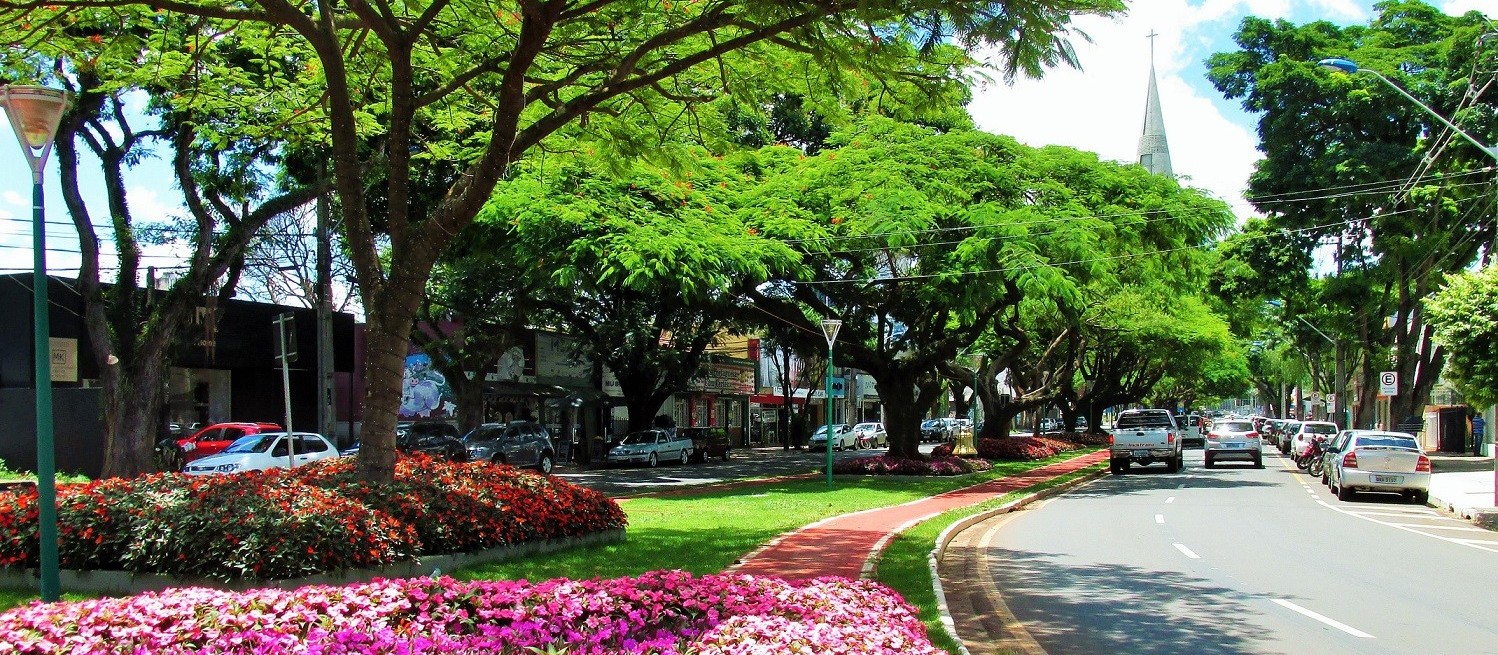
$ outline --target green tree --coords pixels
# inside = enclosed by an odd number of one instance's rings
[[[1490,406],[1498,399],[1498,265],[1491,264],[1476,272],[1464,272],[1447,276],[1445,286],[1423,302],[1433,327],[1436,340],[1445,345],[1448,351],[1446,374],[1470,404],[1480,409]]]
[[[1441,347],[1427,347],[1432,330],[1425,322],[1420,299],[1432,292],[1443,273],[1462,269],[1472,263],[1481,245],[1493,241],[1492,192],[1488,178],[1475,170],[1488,165],[1488,158],[1371,75],[1346,76],[1318,69],[1317,60],[1342,56],[1383,74],[1441,114],[1449,116],[1489,143],[1498,135],[1493,116],[1498,51],[1477,38],[1491,27],[1480,13],[1449,17],[1424,2],[1396,1],[1377,4],[1377,15],[1366,25],[1342,27],[1323,22],[1300,25],[1257,18],[1245,19],[1235,37],[1239,50],[1209,57],[1209,77],[1226,98],[1241,99],[1245,109],[1260,115],[1259,134],[1264,155],[1250,181],[1250,193],[1266,218],[1265,230],[1302,249],[1307,266],[1313,249],[1334,243],[1335,274],[1315,298],[1298,292],[1282,296],[1288,307],[1334,307],[1341,311],[1318,326],[1354,348],[1363,391],[1357,423],[1369,423],[1378,372],[1388,356],[1409,386],[1391,400],[1395,420],[1417,413],[1439,375],[1444,357]],[[1287,272],[1264,269],[1275,258],[1246,250],[1240,261],[1258,270],[1268,289]]]
[[[153,470],[152,446],[165,426],[161,416],[167,370],[186,347],[190,330],[211,328],[218,319],[215,309],[235,294],[248,244],[268,221],[312,200],[320,189],[315,180],[298,180],[275,175],[285,156],[281,139],[306,131],[288,108],[307,102],[299,90],[302,54],[278,35],[255,27],[198,40],[197,21],[140,7],[70,10],[52,5],[4,13],[0,33],[12,46],[3,58],[3,76],[14,81],[61,84],[73,99],[55,140],[63,200],[76,231],[82,263],[76,287],[84,302],[84,319],[94,357],[101,365],[104,476],[129,476]],[[168,159],[187,211],[178,239],[191,253],[172,286],[163,293],[141,287],[148,261],[142,250],[158,217],[136,218],[126,182],[127,171],[152,154]],[[103,213],[85,203],[82,175],[97,160],[106,203]],[[102,258],[110,248],[118,255],[115,267]],[[145,115],[127,108],[145,100]],[[251,94],[263,103],[228,99]],[[206,325],[193,325],[206,314]]]

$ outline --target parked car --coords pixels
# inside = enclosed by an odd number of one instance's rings
[[[1329,447],[1331,466],[1326,470],[1331,488],[1341,501],[1349,501],[1359,492],[1399,493],[1417,504],[1428,503],[1431,472],[1431,463],[1413,435],[1407,433],[1367,430],[1352,430],[1340,447],[1335,439]]]
[[[1288,439],[1288,454],[1298,458],[1310,446],[1310,440],[1319,436],[1324,439],[1328,439],[1338,433],[1338,427],[1335,423],[1320,421],[1307,421],[1299,423],[1297,430]]]
[[[608,451],[605,460],[607,464],[645,463],[652,467],[657,467],[661,461],[677,461],[682,464],[686,464],[692,456],[693,441],[685,435],[677,434],[675,430],[659,429],[652,428],[631,433],[625,436],[618,445]]]
[[[855,446],[855,437],[852,431],[852,427],[846,424],[833,425],[832,449],[840,451]],[[818,427],[808,442],[809,450],[823,450],[827,448],[828,442],[828,426],[824,424]]]
[[[1210,428],[1206,418],[1197,413],[1191,413],[1186,418],[1185,423],[1181,425],[1182,432],[1183,448],[1205,448],[1206,434]]]
[[[468,450],[457,427],[450,423],[439,421],[425,421],[411,424],[404,432],[397,430],[396,449],[405,453],[422,453],[455,461],[467,461]]]
[[[882,423],[876,422],[865,422],[854,425],[853,431],[855,438],[855,445],[860,448],[880,448],[888,446],[888,435]]]
[[[1300,422],[1296,420],[1287,419],[1281,421],[1276,428],[1276,445],[1281,453],[1287,455],[1290,453],[1291,444],[1295,435],[1299,430]]]
[[[242,437],[267,432],[279,432],[285,430],[279,424],[267,422],[227,422],[211,424],[194,432],[189,436],[176,442],[180,457],[179,467],[188,463],[223,451]]]
[[[1255,468],[1263,468],[1262,457],[1262,443],[1259,433],[1254,430],[1252,422],[1247,420],[1218,420],[1213,424],[1204,437],[1204,464],[1206,468],[1213,468],[1218,461],[1229,460],[1250,461]]]
[[[531,421],[513,421],[509,423],[486,423],[471,431],[461,439],[466,449],[466,459],[470,461],[487,461],[496,464],[506,464],[519,467],[531,467],[544,474],[550,474],[555,466],[556,452],[547,429],[538,423]]]
[[[951,438],[951,424],[946,419],[934,418],[923,421],[920,426],[920,438],[922,442],[935,442],[946,441]]]
[[[321,435],[313,433],[294,432],[295,451],[291,452],[293,442],[285,432],[264,432],[242,437],[219,453],[196,460],[186,465],[183,472],[188,475],[213,475],[291,467],[289,459],[294,458],[297,466],[320,460],[338,456],[338,451],[330,441]]]
[[[728,461],[731,448],[730,438],[727,432],[721,428],[713,427],[686,427],[677,429],[678,435],[682,435],[692,440],[693,446],[693,459],[700,464],[710,458],[720,458],[724,461]]]

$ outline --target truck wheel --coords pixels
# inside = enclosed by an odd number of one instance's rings
[[[1173,458],[1167,461],[1167,473],[1177,473],[1180,469],[1180,459]]]
[[[1204,456],[1204,464],[1205,468],[1209,469],[1214,468],[1215,465],[1214,460],[1210,453]]]
[[[1129,465],[1128,460],[1114,459],[1110,461],[1110,469],[1112,473],[1116,475],[1126,473]]]

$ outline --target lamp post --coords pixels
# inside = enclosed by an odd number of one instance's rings
[[[1375,77],[1432,117],[1486,154],[1498,164],[1498,147],[1488,147],[1465,131],[1378,72],[1370,69],[1360,67],[1351,60],[1339,58],[1329,58],[1318,61],[1318,65],[1324,68],[1350,74],[1366,73]],[[1494,503],[1498,506],[1498,450],[1495,450],[1494,483]],[[1495,180],[1495,190],[1498,190],[1498,180]]]
[[[834,437],[832,405],[833,387],[832,381],[834,365],[833,360],[833,347],[838,333],[842,324],[842,320],[824,319],[821,324],[828,346],[826,382],[826,453],[826,485],[830,489],[832,485],[832,466],[833,462],[832,449],[832,441]]]
[[[45,247],[45,221],[42,173],[68,100],[65,92],[44,87],[8,85],[0,88],[0,102],[22,147],[33,174],[33,312],[34,368],[39,524],[40,594],[43,601],[51,602],[59,599],[60,591],[52,404],[49,308]]]
[[[1352,428],[1348,419],[1347,408],[1344,403],[1346,387],[1345,362],[1342,344],[1338,341],[1325,334],[1303,316],[1297,315],[1298,319],[1334,346],[1335,368],[1335,375],[1334,406],[1342,419],[1339,423],[1340,427],[1344,429]]]

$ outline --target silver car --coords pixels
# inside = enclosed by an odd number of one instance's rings
[[[1255,468],[1263,468],[1262,457],[1262,441],[1258,432],[1254,430],[1252,422],[1248,420],[1218,420],[1212,424],[1205,437],[1204,448],[1204,460],[1206,468],[1213,468],[1218,461],[1231,460],[1251,462]]]
[[[1359,492],[1399,493],[1415,503],[1424,505],[1428,500],[1431,471],[1431,461],[1424,453],[1414,436],[1406,433],[1368,430],[1350,430],[1344,439],[1340,438],[1333,441],[1329,467],[1326,471],[1329,485],[1343,501],[1350,500]]]
[[[648,429],[627,434],[619,444],[607,452],[605,459],[607,464],[620,464],[643,463],[654,468],[664,461],[675,461],[685,465],[692,456],[693,442],[690,437],[677,434],[675,430],[655,429]]]

